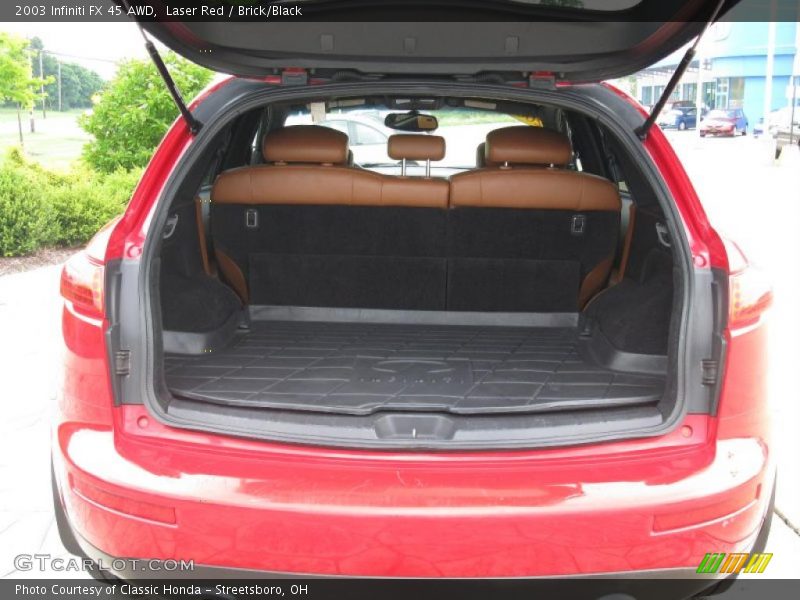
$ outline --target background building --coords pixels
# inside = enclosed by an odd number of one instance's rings
[[[700,51],[670,99],[695,101],[699,82],[702,86],[702,103],[705,108],[743,108],[752,128],[763,116],[769,94],[769,111],[791,105],[792,93],[791,83],[793,70],[798,77],[798,49],[800,37],[800,24],[793,22],[779,22],[774,24],[774,43],[771,92],[767,89],[768,53],[770,38],[770,24],[766,22],[724,22],[713,25],[701,43]],[[643,105],[652,106],[660,96],[685,50],[684,49],[640,72],[628,84],[629,89]],[[800,97],[795,103],[800,106]]]

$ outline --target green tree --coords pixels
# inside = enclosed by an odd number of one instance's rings
[[[68,110],[72,108],[88,108],[92,106],[92,99],[103,87],[103,80],[96,72],[75,63],[67,62],[61,62],[61,110]],[[44,77],[49,83],[45,84],[46,102],[48,110],[57,110],[59,106],[59,90],[58,86],[59,68],[59,60],[52,54],[48,52],[40,38],[34,36],[30,43],[31,51],[33,55],[33,72],[38,77]],[[41,63],[38,61],[41,52]],[[40,97],[36,102],[42,102]],[[40,72],[40,63],[42,67]]]
[[[69,71],[74,76],[78,83],[73,97],[69,98],[69,107],[91,107],[93,102],[93,97],[103,89],[104,85],[103,79],[94,71],[75,64],[64,64],[63,69]]]
[[[88,108],[92,106],[92,98],[103,89],[103,81],[97,73],[74,63],[61,63],[61,104],[62,110],[68,110],[74,108]],[[54,81],[45,87],[47,95],[48,107],[53,110],[57,110],[59,94],[58,89],[58,63],[52,59],[55,64],[53,73],[49,70],[48,63],[44,64],[44,74],[53,77]]]
[[[121,64],[117,74],[102,93],[91,114],[82,116],[79,121],[84,130],[95,137],[84,148],[84,157],[88,164],[101,171],[108,172],[145,166],[159,142],[179,112],[155,67],[149,60],[127,60]],[[164,54],[164,61],[182,94],[187,100],[195,96],[206,86],[213,76],[212,72],[179,57],[173,52]]]
[[[9,101],[17,105],[20,144],[24,143],[22,130],[21,113],[22,108],[31,109],[37,97],[37,90],[44,82],[40,79],[32,77],[32,73],[28,48],[28,41],[22,38],[5,33],[0,32],[0,101]]]

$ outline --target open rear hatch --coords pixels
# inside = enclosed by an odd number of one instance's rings
[[[144,28],[167,46],[195,62],[215,70],[243,76],[263,76],[288,67],[319,69],[352,70],[372,74],[405,74],[474,75],[485,72],[531,73],[546,72],[556,79],[573,82],[594,81],[626,75],[647,66],[677,50],[696,36],[707,22],[725,14],[739,0],[586,0],[579,2],[508,0],[369,2],[353,0],[310,0],[287,3],[277,2],[219,3],[226,9],[223,17],[205,15],[200,10],[176,12],[177,2],[161,2],[154,17],[142,22]],[[303,16],[282,19],[273,13],[266,19],[261,12],[272,6],[300,6]],[[115,0],[133,8],[146,3],[135,0]]]
[[[230,154],[231,163],[210,160],[211,176],[201,170],[176,193],[158,262],[162,352],[156,372],[163,382],[160,406],[167,418],[278,439],[322,439],[335,444],[425,444],[471,447],[527,444],[534,429],[551,440],[662,426],[675,405],[674,356],[669,349],[683,302],[670,244],[657,235],[666,216],[629,158],[624,165],[639,204],[635,228],[622,232],[620,222],[632,199],[620,197],[620,178],[600,165],[605,152],[589,150],[589,142],[604,139],[581,114],[541,109],[547,128],[508,124],[500,114],[487,135],[482,125],[468,145],[483,143],[485,161],[495,165],[511,152],[515,165],[499,169],[460,167],[448,177],[378,172],[348,164],[348,135],[320,125],[286,126],[286,116],[297,100],[242,114],[230,127],[250,152]],[[599,174],[572,167],[573,148],[585,148],[583,164],[596,163]],[[411,147],[435,161],[437,143]],[[553,129],[566,118],[574,137]],[[253,149],[263,118],[271,125]],[[459,98],[449,96],[441,105],[451,107]],[[618,103],[624,101],[604,88],[598,88]],[[620,265],[610,287],[612,263]],[[622,263],[621,246],[628,247],[628,259]],[[620,146],[605,148],[624,157]],[[360,93],[373,84],[358,82]]]
[[[639,172],[637,143],[620,180],[619,159],[629,155],[620,138],[615,161],[599,149],[606,137],[580,112],[596,110],[579,90],[597,88],[618,104],[624,101],[600,86],[558,87],[557,82],[587,82],[628,74],[682,47],[737,1],[654,2],[582,3],[583,8],[517,1],[367,3],[331,0],[301,2],[303,21],[178,19],[161,12],[156,20],[139,22],[144,31],[191,60],[212,69],[252,77],[229,86],[265,87],[258,77],[300,74],[282,83],[350,82],[353,99],[376,93],[372,88],[415,85],[416,95],[425,97],[433,80],[469,99],[484,74],[496,74],[486,84],[502,97],[515,95],[509,79],[543,80],[552,107],[541,112],[544,127],[559,132],[558,142],[547,133],[520,155],[514,130],[503,169],[523,158],[519,176],[555,171],[564,183],[552,204],[506,203],[508,190],[539,189],[536,185],[506,187],[507,172],[476,169],[492,190],[506,190],[485,205],[469,179],[382,176],[348,165],[348,148],[327,134],[318,146],[304,142],[301,161],[278,132],[284,124],[285,106],[251,107],[230,128],[243,127],[242,149],[263,145],[264,154],[218,168],[230,140],[217,124],[224,119],[205,103],[190,113],[151,42],[147,45],[211,170],[213,189],[192,182],[194,165],[183,166],[190,183],[170,182],[170,222],[187,224],[167,230],[155,272],[160,271],[160,304],[157,314],[154,406],[167,423],[274,439],[352,445],[395,444],[474,448],[565,443],[662,432],[678,413],[678,331],[686,323],[685,280],[664,224],[675,218],[650,176]],[[308,171],[330,183],[295,178],[293,185],[259,185],[259,194],[281,189],[282,198],[242,197],[240,185],[224,185],[251,169],[268,178]],[[600,292],[622,247],[620,190],[627,205],[637,204],[627,271],[612,286]],[[562,90],[579,109],[571,116],[584,131],[583,153],[574,152],[563,140],[574,133],[559,105]],[[317,201],[320,194],[364,195],[385,185],[403,194],[388,204],[379,196]],[[208,254],[207,234],[221,271],[201,269],[197,256]],[[286,97],[321,94],[325,85],[297,86]],[[487,165],[500,144],[483,144]],[[408,20],[387,22],[393,8]],[[581,189],[577,203],[564,199]],[[180,267],[192,253],[192,269]],[[595,170],[586,169],[595,151]],[[234,12],[238,4],[220,3]]]

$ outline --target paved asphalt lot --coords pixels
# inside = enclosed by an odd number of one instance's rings
[[[800,256],[800,157],[793,167],[769,165],[761,142],[750,138],[700,140],[693,132],[669,133],[717,228],[737,241],[751,259],[769,273],[775,286],[776,300],[772,315],[771,362],[771,392],[777,439],[776,453],[780,468],[779,493],[771,534],[766,551],[775,553],[766,575],[783,578],[800,576],[800,469],[797,461],[800,456],[800,399],[796,376],[800,355],[800,322],[797,308],[800,304],[800,279],[797,275]],[[66,556],[57,537],[51,507],[49,475],[49,423],[56,383],[59,326],[58,265],[0,277],[0,330],[3,342],[0,346],[0,396],[6,404],[5,417],[0,423],[0,576],[36,578],[54,576],[82,577],[78,574],[15,571],[13,557],[20,553],[49,553],[55,556]]]

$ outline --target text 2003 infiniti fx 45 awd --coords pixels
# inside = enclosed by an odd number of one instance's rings
[[[146,33],[207,67],[235,74],[198,97],[168,131],[125,211],[66,265],[62,274],[64,369],[53,442],[54,487],[61,533],[68,548],[89,556],[192,560],[206,572],[406,577],[655,576],[693,574],[707,552],[745,553],[764,544],[775,475],[768,434],[764,316],[771,292],[733,243],[718,236],[668,142],[633,100],[600,81],[647,65],[698,35],[719,8],[707,2],[659,2],[660,22],[535,22],[536,11],[566,10],[519,4],[516,22],[413,23],[144,23]],[[464,147],[439,121],[456,113],[493,123],[468,150],[469,164],[443,160]],[[390,162],[357,164],[353,153],[361,143],[385,143]],[[364,142],[355,127],[371,117],[399,132],[384,140]],[[477,2],[469,10],[492,10],[493,2]]]

